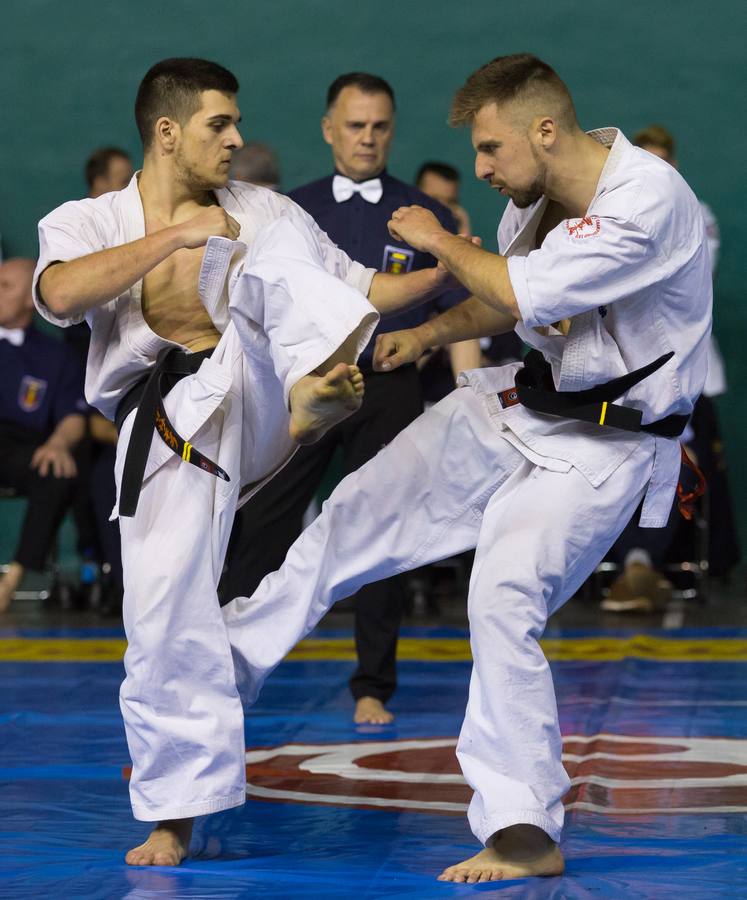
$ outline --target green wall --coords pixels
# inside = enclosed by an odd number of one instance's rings
[[[493,193],[470,177],[472,157],[467,133],[445,126],[450,96],[472,70],[496,55],[528,50],[550,61],[570,86],[584,127],[617,124],[629,134],[654,120],[669,126],[679,139],[680,168],[697,193],[713,207],[722,227],[723,249],[717,289],[715,326],[726,360],[732,390],[722,410],[736,497],[745,497],[747,475],[740,464],[747,450],[747,356],[743,348],[747,217],[743,208],[747,135],[744,125],[746,5],[738,0],[610,4],[563,1],[440,3],[413,0],[390,4],[370,2],[195,2],[52,2],[44,0],[11,1],[0,10],[0,106],[4,131],[0,140],[0,226],[5,254],[35,254],[35,221],[62,201],[83,195],[82,163],[92,148],[113,142],[139,154],[131,108],[138,81],[152,62],[171,55],[196,55],[216,59],[240,77],[244,137],[270,141],[279,150],[287,189],[328,172],[330,158],[317,130],[327,84],[340,72],[361,69],[379,73],[392,83],[398,95],[398,130],[390,169],[407,180],[425,157],[440,157],[459,165],[467,177],[463,197],[477,230],[492,247],[500,208]]]

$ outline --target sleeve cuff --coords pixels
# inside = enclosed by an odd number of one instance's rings
[[[68,327],[85,321],[85,314],[81,313],[67,318],[59,317],[52,313],[44,302],[39,291],[39,281],[44,271],[54,262],[63,262],[69,260],[40,260],[34,275],[32,287],[32,294],[35,307],[38,313],[46,320],[52,324],[59,327]]]
[[[366,268],[361,264],[356,262],[352,262],[344,280],[346,284],[357,289],[366,297],[368,297],[373,279],[378,270],[371,268]]]
[[[531,328],[544,324],[537,319],[531,299],[526,271],[528,258],[521,256],[507,257],[507,266],[509,278],[521,316],[521,320],[527,327]]]

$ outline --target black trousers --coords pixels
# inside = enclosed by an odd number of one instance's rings
[[[57,478],[52,474],[42,477],[36,469],[31,469],[31,460],[35,451],[44,441],[42,435],[11,423],[0,423],[0,485],[11,488],[28,499],[27,507],[14,560],[26,568],[39,571],[43,569],[59,526],[75,495],[77,479]]]
[[[353,472],[369,460],[422,412],[422,398],[419,375],[415,366],[407,366],[390,373],[371,373],[366,376],[366,391],[362,407],[349,418],[332,429],[318,443],[300,448],[287,466],[237,513],[227,555],[227,569],[221,585],[221,603],[228,603],[234,596],[250,596],[264,576],[280,567],[290,546],[301,532],[304,513],[318,489],[336,449],[341,449],[344,475]],[[353,697],[374,696],[385,702],[396,689],[396,644],[405,601],[404,586],[397,577],[363,587],[355,597],[355,640],[359,664],[349,683]]]
[[[110,566],[110,576],[112,584],[121,589],[123,585],[120,532],[118,520],[108,521],[116,500],[116,488],[114,472],[116,457],[116,449],[114,445],[94,443],[90,471],[90,496],[97,534],[99,562]]]

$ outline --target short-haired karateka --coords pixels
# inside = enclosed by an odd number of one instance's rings
[[[225,610],[229,637],[244,668],[236,673],[247,694],[258,692],[263,679],[335,601],[354,593],[363,584],[476,547],[468,604],[473,665],[467,710],[456,750],[463,774],[474,792],[468,811],[470,827],[485,849],[440,874],[442,880],[470,883],[563,873],[564,863],[559,846],[569,779],[561,762],[561,739],[551,673],[539,643],[548,617],[570,598],[598,564],[641,503],[640,525],[661,528],[669,516],[680,470],[679,438],[704,384],[711,317],[711,278],[704,219],[696,197],[671,165],[634,146],[614,127],[585,132],[579,127],[570,94],[554,70],[534,56],[524,54],[497,58],[475,72],[453,98],[452,124],[470,126],[478,176],[510,201],[498,228],[499,253],[488,252],[451,235],[422,207],[401,208],[388,227],[412,246],[435,256],[473,293],[465,302],[415,329],[380,335],[374,364],[384,371],[418,358],[427,347],[513,330],[533,348],[524,362],[463,373],[459,388],[409,426],[371,461],[339,484],[316,519],[291,548],[282,569],[264,579],[251,599],[236,598]]]

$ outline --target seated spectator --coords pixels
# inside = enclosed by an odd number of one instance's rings
[[[115,502],[114,462],[116,453],[117,431],[115,425],[95,410],[89,410],[87,438],[78,455],[79,469],[79,486],[73,506],[73,515],[78,536],[77,547],[81,560],[81,601],[95,607],[101,614],[115,614],[121,611],[123,589],[119,525],[117,520],[108,521]],[[124,189],[131,179],[133,172],[132,162],[126,152],[113,146],[96,150],[87,161],[84,171],[91,199],[106,193]],[[63,330],[63,338],[75,355],[84,374],[90,341],[90,329],[86,321]]]
[[[669,163],[673,168],[678,169],[674,138],[668,130],[659,125],[650,125],[637,133],[632,140],[636,145]],[[705,397],[714,397],[726,392],[727,388],[723,361],[715,338],[712,333],[709,349],[708,372],[703,392]],[[705,223],[707,240],[711,261],[711,269],[715,279],[717,269],[721,243],[720,232],[717,220],[711,208],[703,200],[699,201]]]
[[[75,492],[77,466],[72,452],[85,435],[87,406],[84,399],[80,369],[65,344],[43,333],[33,325],[32,283],[34,263],[31,259],[11,259],[0,266],[0,458],[0,486],[8,487],[29,498],[16,552],[7,572],[0,580],[0,612],[7,610],[26,570],[42,570],[55,535]]]
[[[131,180],[133,173],[133,167],[130,157],[125,151],[115,147],[107,147],[96,150],[88,159],[85,166],[85,177],[88,188],[88,197],[95,198],[110,192],[122,190]]]
[[[664,611],[672,596],[673,585],[662,573],[669,549],[674,539],[681,518],[675,501],[666,528],[641,528],[638,524],[641,510],[637,511],[611,549],[606,558],[620,567],[621,573],[611,586],[609,595],[600,601],[603,611],[621,613],[654,613]]]
[[[269,145],[256,141],[247,143],[242,147],[233,151],[230,170],[230,179],[246,182],[277,191],[280,186],[281,179],[279,163],[276,153]]]
[[[724,365],[715,338],[712,334],[709,349],[708,372],[702,396],[697,402],[689,427],[682,440],[687,442],[689,455],[695,460],[705,475],[708,486],[708,518],[709,532],[708,551],[709,571],[711,575],[726,575],[740,558],[734,517],[727,480],[723,446],[715,406],[711,399],[727,390]],[[672,594],[672,585],[661,573],[663,565],[679,535],[680,518],[675,504],[666,529],[643,529],[637,526],[637,514],[611,550],[608,558],[622,566],[622,573],[612,586],[610,596],[601,601],[603,610],[618,612],[656,612],[665,607]],[[634,143],[677,168],[674,137],[661,125],[650,125],[634,135]],[[715,277],[720,247],[720,235],[717,220],[709,206],[700,200],[706,228],[712,271]]]

